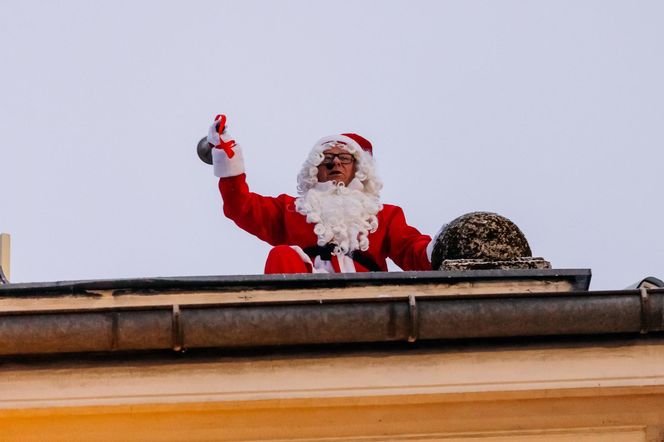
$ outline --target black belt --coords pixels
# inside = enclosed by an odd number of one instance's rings
[[[303,249],[306,254],[311,257],[320,256],[322,260],[330,261],[336,244],[329,243],[324,246],[314,246]],[[357,250],[348,254],[349,257],[370,271],[382,271],[382,269],[368,256]]]

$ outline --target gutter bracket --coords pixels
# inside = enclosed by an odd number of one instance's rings
[[[408,342],[413,343],[418,339],[419,335],[419,318],[416,300],[415,296],[411,294],[408,298],[409,304],[409,331]]]
[[[179,305],[175,304],[172,307],[172,349],[177,352],[184,352],[183,333],[181,321],[181,311]]]
[[[640,334],[647,334],[650,329],[650,321],[652,306],[650,297],[648,292],[645,287],[641,287],[640,290],[641,314],[641,325]]]

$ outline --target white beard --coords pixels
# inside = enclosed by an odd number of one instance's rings
[[[298,213],[305,215],[308,223],[315,224],[314,231],[318,238],[317,243],[321,247],[333,242],[336,246],[332,254],[339,255],[344,255],[356,250],[365,251],[369,248],[368,234],[374,232],[378,226],[378,221],[376,215],[382,208],[378,198],[364,192],[362,183],[358,179],[354,179],[347,187],[342,184],[336,185],[332,182],[319,183],[295,200],[295,206]]]

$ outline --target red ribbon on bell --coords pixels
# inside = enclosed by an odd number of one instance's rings
[[[215,116],[215,121],[219,122],[217,130],[219,136],[220,144],[214,147],[224,150],[227,155],[229,159],[234,157],[235,153],[232,149],[236,144],[235,140],[223,141],[222,135],[225,131],[226,120],[227,120],[226,116],[222,114]]]

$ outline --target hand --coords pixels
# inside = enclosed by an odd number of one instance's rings
[[[232,148],[237,144],[227,133],[226,123],[227,119],[225,115],[220,114],[215,117],[214,123],[211,126],[207,138],[208,143],[214,148],[221,149],[226,153],[229,159],[234,157],[235,153]]]

